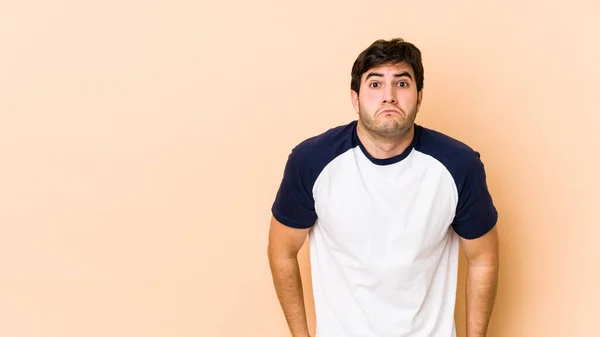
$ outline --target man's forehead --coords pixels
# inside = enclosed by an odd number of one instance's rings
[[[363,78],[367,76],[371,73],[380,73],[383,75],[394,75],[394,74],[407,72],[412,75],[414,75],[413,71],[411,66],[405,62],[396,63],[392,64],[390,63],[379,65],[368,70],[363,74]]]

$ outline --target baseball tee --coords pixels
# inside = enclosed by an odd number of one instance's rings
[[[412,143],[403,153],[387,159],[378,159],[371,156],[357,137],[356,120],[344,125],[340,125],[301,142],[291,150],[272,208],[273,216],[284,225],[296,228],[309,228],[310,259],[316,318],[316,337],[456,337],[454,314],[456,294],[459,245],[459,236],[468,239],[478,238],[491,230],[496,223],[498,215],[487,186],[485,170],[478,152],[461,142],[437,131],[416,124]]]

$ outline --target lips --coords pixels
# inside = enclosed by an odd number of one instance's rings
[[[400,111],[399,111],[395,109],[385,109],[380,112],[380,114],[391,113],[395,113],[400,114]]]

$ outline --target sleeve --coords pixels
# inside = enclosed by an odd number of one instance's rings
[[[475,152],[475,157],[471,159],[458,192],[458,202],[456,214],[452,225],[456,233],[460,236],[467,239],[475,239],[485,234],[495,226],[498,218],[498,214],[487,186],[485,169],[480,157],[479,153]]]
[[[272,207],[272,214],[279,222],[285,225],[296,228],[309,228],[313,226],[317,217],[314,205],[314,200],[312,194],[313,180],[310,173],[310,167],[308,167],[308,161],[302,159],[301,152],[294,148],[288,158],[284,171],[283,176]]]

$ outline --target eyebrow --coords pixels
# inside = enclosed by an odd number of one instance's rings
[[[407,77],[411,79],[412,81],[412,77],[409,73],[405,71],[405,72],[394,74],[394,77]],[[375,76],[379,77],[383,77],[383,74],[374,72],[370,73],[369,73],[365,79],[365,81],[369,79],[371,77]]]

